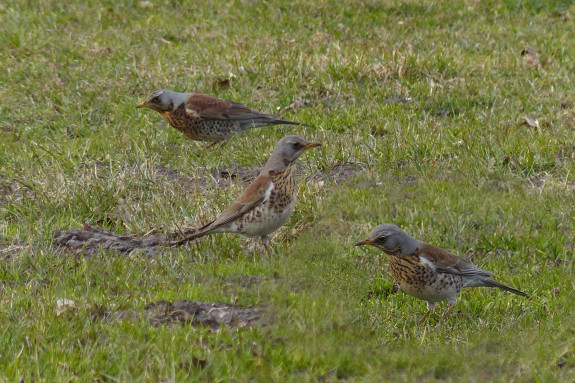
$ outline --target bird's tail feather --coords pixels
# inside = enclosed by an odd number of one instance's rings
[[[491,279],[485,277],[484,282],[485,282],[485,286],[490,287],[496,287],[506,291],[511,292],[515,294],[529,298],[529,295],[519,290],[515,289],[511,287],[497,282]]]
[[[197,231],[181,239],[174,241],[169,242],[169,246],[170,246],[174,247],[183,245],[188,242],[195,239],[211,234],[212,230],[205,227],[202,227]]]
[[[266,115],[267,116],[259,116],[254,118],[246,119],[241,119],[240,122],[242,128],[247,129],[254,127],[276,125],[292,125],[305,126],[309,126],[308,124],[297,122],[279,119],[274,118]]]
[[[306,126],[310,126],[307,124],[298,122],[288,121],[289,120],[274,119],[273,122],[274,124],[293,125]]]

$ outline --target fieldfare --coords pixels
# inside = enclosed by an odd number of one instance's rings
[[[447,299],[450,306],[446,316],[451,312],[456,302],[460,289],[467,287],[496,287],[528,298],[528,294],[497,282],[491,279],[492,273],[483,270],[476,267],[469,261],[455,255],[441,248],[415,239],[395,225],[389,224],[383,224],[373,228],[367,239],[357,242],[355,246],[372,245],[382,250],[387,254],[390,265],[390,272],[393,279],[402,291],[417,298],[427,301],[428,307],[427,313],[421,318],[420,322],[424,322],[435,306],[435,303]]]
[[[137,105],[137,108],[147,107],[158,112],[175,128],[192,140],[214,142],[214,143],[230,139],[233,135],[255,127],[280,124],[293,125],[306,125],[300,123],[278,119],[271,115],[263,114],[248,108],[242,104],[198,93],[181,93],[162,89],[154,92],[143,102]]]
[[[320,143],[310,142],[297,135],[290,135],[281,139],[276,145],[272,154],[263,169],[253,182],[246,188],[239,198],[214,220],[183,239],[170,243],[174,245],[179,245],[200,237],[216,233],[234,233],[249,237],[260,237],[263,244],[267,250],[269,243],[268,235],[279,229],[289,218],[293,212],[297,197],[297,192],[294,163],[303,152],[310,148],[320,146]]]

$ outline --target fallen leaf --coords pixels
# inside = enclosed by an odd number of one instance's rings
[[[315,188],[318,189],[322,189],[325,185],[325,181],[319,181],[315,183],[314,184]]]
[[[388,130],[379,126],[376,126],[374,125],[370,127],[371,133],[374,136],[378,137],[385,136],[387,133],[388,135]]]
[[[407,103],[412,101],[412,98],[410,97],[391,97],[383,100],[383,104],[392,104]]]
[[[253,344],[252,347],[252,355],[255,357],[262,357],[263,355],[263,353],[261,349],[255,344]]]
[[[537,54],[534,48],[530,46],[526,46],[520,53],[524,60],[525,64],[529,65],[530,66],[536,66],[536,67],[540,66],[539,59]]]
[[[439,117],[448,116],[450,113],[451,112],[447,109],[438,109],[435,115],[435,116]]]
[[[537,120],[533,120],[530,118],[526,116],[525,116],[523,117],[522,118],[521,125],[531,127],[537,130],[540,128],[539,121]]]
[[[204,349],[208,349],[209,347],[209,343],[207,339],[203,338],[199,338],[194,342],[194,346],[198,347],[202,347]]]
[[[228,88],[230,85],[230,79],[222,79],[217,81],[217,86],[220,88]]]
[[[108,54],[112,52],[112,48],[108,47],[101,48],[98,43],[94,43],[89,47],[87,49],[89,52],[99,54]]]
[[[558,12],[557,15],[562,22],[563,20],[563,22],[571,20],[572,17],[571,16],[569,12],[570,11],[565,10],[565,11]]]
[[[205,368],[207,364],[207,361],[204,359],[200,359],[193,356],[192,357],[192,364],[194,367],[198,367],[201,369]]]
[[[298,98],[294,102],[287,106],[282,109],[282,112],[285,112],[287,110],[295,110],[295,109],[304,107],[311,104],[312,102],[311,100]]]
[[[56,315],[60,316],[60,315],[69,310],[74,310],[76,309],[76,305],[74,301],[67,299],[58,299],[56,302]]]

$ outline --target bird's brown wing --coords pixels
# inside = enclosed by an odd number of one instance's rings
[[[262,115],[262,114],[251,110],[242,104],[227,100],[225,100],[199,93],[192,93],[188,99],[185,106],[187,112],[197,118],[207,119],[236,120],[249,120]]]
[[[236,201],[232,204],[219,216],[213,221],[198,230],[202,232],[205,230],[211,230],[220,227],[237,219],[249,212],[266,201],[269,197],[274,185],[272,178],[268,175],[260,174],[244,191]]]
[[[488,277],[492,274],[476,267],[469,261],[453,254],[439,247],[426,243],[422,243],[414,253],[414,254],[426,259],[434,264],[439,272],[461,275],[480,275]]]

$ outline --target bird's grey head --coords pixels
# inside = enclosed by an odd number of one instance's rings
[[[266,165],[269,170],[279,170],[284,169],[293,164],[299,157],[302,153],[308,149],[322,145],[320,143],[312,142],[306,140],[298,135],[290,135],[283,138],[277,143],[271,156]]]
[[[371,245],[376,247],[391,255],[400,256],[409,256],[418,248],[419,242],[404,231],[398,227],[392,224],[382,224],[372,229],[367,239],[357,242],[355,246]]]
[[[164,89],[160,89],[155,91],[149,95],[147,99],[143,102],[137,105],[137,109],[138,108],[146,107],[155,110],[159,112],[172,111],[176,110],[181,104],[186,102],[187,94]]]

